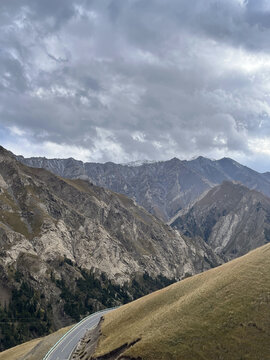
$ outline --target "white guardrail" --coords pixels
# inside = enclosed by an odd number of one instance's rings
[[[76,324],[61,337],[53,346],[47,353],[43,358],[43,360],[48,360],[48,359],[51,354],[62,340],[67,336],[74,330],[83,322],[96,315],[102,312],[107,311],[105,312],[110,311],[115,309],[119,307],[112,307],[114,308],[109,308],[98,311],[84,318],[79,322]]]

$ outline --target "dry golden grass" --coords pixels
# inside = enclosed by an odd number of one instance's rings
[[[144,297],[132,303],[126,305],[106,315],[102,328],[102,335],[95,355],[100,356],[126,343],[130,343],[138,338],[142,339],[123,353],[132,357],[141,357],[146,360],[173,359],[182,360],[237,360],[243,359],[258,360],[270,360],[270,243],[238,259],[214,269],[187,279]]]
[[[30,341],[12,348],[7,350],[0,353],[0,360],[19,360],[36,346],[41,340],[42,339],[37,339]]]
[[[27,237],[29,235],[28,230],[26,225],[22,220],[19,211],[16,210],[11,212],[12,211],[4,211],[2,210],[0,214],[0,220],[3,224],[8,225],[11,229],[24,235]]]
[[[86,193],[92,195],[96,195],[94,191],[93,191],[89,182],[84,180],[78,179],[70,179],[62,178],[60,177],[61,181],[62,180],[69,185],[73,187],[77,190],[81,192]]]
[[[44,337],[32,340],[12,348],[7,350],[0,353],[0,360],[41,360],[55,343],[71,328],[71,326],[60,329],[56,332]]]

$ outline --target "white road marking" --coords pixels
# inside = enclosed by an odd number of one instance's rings
[[[68,334],[64,335],[62,339],[59,340],[59,344],[57,342],[45,356],[42,360],[69,360],[69,358],[72,352],[77,345],[79,340],[83,337],[85,332],[90,329],[94,328],[99,323],[95,320],[99,320],[102,316],[108,312],[113,310],[115,308],[104,310],[89,316],[76,325],[74,327]],[[74,346],[72,350],[69,354],[64,354],[65,350],[72,341],[74,341]],[[61,351],[62,345],[64,347]],[[68,359],[65,359],[67,355]],[[66,340],[68,342],[65,344]],[[69,339],[70,336],[70,341]],[[54,356],[55,353],[55,358]]]
[[[66,348],[73,340],[75,338],[71,337],[70,341],[65,345],[61,352],[63,352]]]

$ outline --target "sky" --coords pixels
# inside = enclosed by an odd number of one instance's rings
[[[71,157],[85,161],[103,162],[110,161],[121,163],[138,160],[165,160],[175,157],[189,159],[200,155],[215,159],[230,157],[259,171],[270,170],[270,0],[102,0],[0,0],[0,144],[15,153],[27,156],[40,156],[64,158]]]

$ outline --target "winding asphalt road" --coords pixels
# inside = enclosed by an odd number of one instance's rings
[[[73,350],[88,329],[95,327],[99,322],[101,317],[108,312],[114,309],[107,309],[93,314],[84,319],[73,327],[67,334],[62,337],[46,355],[42,360],[69,360]]]

